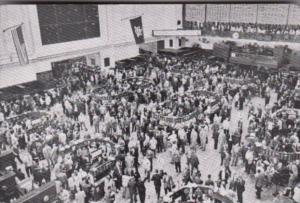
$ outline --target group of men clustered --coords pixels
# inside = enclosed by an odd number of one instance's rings
[[[277,118],[276,122],[270,118],[271,113],[288,106],[292,108],[294,104],[293,92],[298,78],[284,78],[279,74],[272,75],[249,69],[243,69],[217,61],[210,61],[206,55],[199,55],[195,57],[173,57],[158,55],[145,55],[145,62],[134,66],[130,70],[118,69],[113,73],[103,72],[68,72],[64,77],[65,86],[33,95],[32,99],[24,98],[0,102],[0,121],[1,125],[0,136],[1,150],[13,149],[17,164],[12,167],[17,175],[17,183],[26,178],[20,166],[25,165],[26,177],[31,177],[33,184],[32,189],[39,187],[47,182],[55,180],[59,183],[59,199],[63,202],[88,202],[101,200],[99,188],[93,186],[95,182],[90,169],[91,165],[104,163],[110,160],[115,160],[116,164],[112,171],[105,178],[105,202],[114,202],[119,193],[131,202],[147,202],[148,180],[153,182],[158,201],[163,201],[161,190],[166,194],[190,183],[194,183],[211,187],[212,191],[231,197],[242,203],[245,189],[245,182],[238,165],[245,165],[246,174],[255,173],[256,198],[260,199],[262,188],[272,184],[274,175],[288,169],[288,184],[294,196],[298,175],[298,162],[285,163],[267,156],[259,148],[284,148],[289,145],[296,152],[299,141],[299,123],[297,119],[290,125],[284,125],[288,121],[284,116]],[[199,169],[201,152],[207,150],[208,142],[214,142],[213,147],[220,155],[220,170],[217,177],[208,176],[204,182]],[[34,124],[30,118],[12,122],[9,118],[23,113],[49,110],[43,118],[44,128],[37,132],[33,130]],[[70,153],[64,153],[65,148],[76,140],[102,138],[116,144],[117,156],[110,147],[92,141],[85,146]],[[236,125],[232,126],[231,109],[235,108],[241,112],[248,105],[249,134],[245,129],[242,116],[236,120]],[[208,193],[196,190],[192,198],[197,202],[222,202]],[[255,79],[257,86],[255,92],[245,84],[239,85],[228,82],[227,77],[242,80]],[[264,97],[267,106],[255,106],[252,102],[253,96]],[[272,91],[277,93],[276,104],[269,104]],[[180,122],[164,118],[176,118],[184,116],[190,118]],[[194,94],[193,92],[200,89],[214,94]],[[139,79],[133,80],[141,68],[145,71]],[[96,149],[102,151],[96,158],[90,155]],[[169,153],[170,160],[159,158],[165,153]],[[175,166],[176,175],[167,167],[171,164]],[[34,172],[38,169],[43,171],[43,177]],[[289,131],[285,136],[281,135],[282,130]],[[183,194],[182,199],[189,200]]]

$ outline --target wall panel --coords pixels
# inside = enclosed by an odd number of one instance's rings
[[[289,12],[288,23],[292,25],[300,25],[300,5],[292,4],[291,4]]]
[[[230,5],[228,4],[207,4],[207,21],[210,22],[229,22],[230,10]]]
[[[186,7],[186,18],[184,18],[188,21],[193,21],[204,22],[205,20],[205,4],[187,4]]]
[[[287,4],[258,4],[257,22],[263,24],[286,24],[287,20],[288,13],[288,9],[289,5]]]
[[[230,22],[236,22],[251,23],[255,23],[256,19],[257,4],[233,4],[231,5],[230,14]]]

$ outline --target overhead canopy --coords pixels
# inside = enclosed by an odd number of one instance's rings
[[[172,202],[176,199],[178,199],[182,197],[182,196],[185,192],[189,193],[193,192],[198,188],[202,191],[206,191],[206,192],[210,190],[212,191],[212,188],[207,186],[199,185],[194,183],[190,183],[190,184],[184,186],[180,188],[175,191],[173,191],[164,196],[164,202]],[[212,192],[212,197],[224,203],[233,203],[233,200],[229,197],[225,195],[223,195],[218,192]]]
[[[192,55],[198,53],[203,50],[198,48],[184,47],[183,48],[177,49],[169,49],[171,48],[162,49],[158,51],[160,54],[164,54],[172,56],[187,56]]]
[[[60,82],[57,80],[50,80],[48,81],[35,81],[22,84],[4,88],[0,89],[0,101],[3,100],[7,100],[16,99],[23,96],[27,95],[31,95],[37,93],[47,90],[57,87],[61,86],[61,82]]]
[[[133,66],[139,63],[141,63],[145,61],[145,56],[141,55],[140,55],[130,58],[117,61],[116,62],[117,68],[133,68],[130,66]]]

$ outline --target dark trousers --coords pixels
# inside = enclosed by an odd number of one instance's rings
[[[170,188],[164,188],[165,194],[166,196],[167,194],[167,193],[172,191],[172,189]]]
[[[144,143],[144,140],[140,140],[140,148],[143,155],[144,157],[146,155],[146,151],[143,143]]]
[[[155,190],[157,195],[157,199],[161,198],[160,197],[160,193],[161,187],[159,186],[155,186]]]
[[[251,165],[250,163],[249,165],[247,160],[245,164],[246,173],[249,174],[250,174],[251,170]]]
[[[178,143],[178,149],[180,150],[181,148],[183,154],[184,152],[185,154],[185,145],[183,141],[181,140],[179,140]]]
[[[218,139],[215,138],[214,141],[214,149],[217,150],[218,146]]]
[[[239,110],[243,110],[243,101],[240,101],[239,104]]]
[[[132,124],[132,132],[135,132],[136,130],[136,123],[134,121]]]
[[[229,130],[228,129],[224,129],[224,133],[227,137],[227,134],[229,137]]]
[[[29,167],[25,167],[26,172],[27,176],[27,177],[31,177],[30,176],[32,173],[32,167],[31,166]]]
[[[149,158],[150,162],[150,170],[152,173],[153,167],[153,158]]]
[[[176,172],[181,173],[181,162],[175,162],[175,166]]]
[[[225,157],[222,153],[221,156],[221,164],[220,164],[222,167]]]
[[[270,100],[270,97],[266,96],[265,99],[265,105],[268,105]]]
[[[260,187],[256,186],[256,197],[257,199],[261,199],[261,195],[262,187]]]
[[[231,171],[229,166],[226,166],[225,169],[229,172],[229,176],[231,176],[232,171]]]
[[[239,203],[243,203],[243,198],[242,194],[244,193],[240,192],[237,192],[237,198]]]
[[[130,194],[130,203],[137,202],[137,196],[136,198],[137,195],[135,191],[131,191],[129,192]]]
[[[163,151],[163,146],[161,142],[163,141],[159,141],[157,144],[157,152],[160,153]]]
[[[143,203],[145,203],[145,198],[146,194],[144,193],[139,193],[140,202]]]
[[[122,177],[116,177],[115,184],[117,189],[120,190],[122,186]]]
[[[93,124],[93,116],[90,112],[89,115],[89,119],[91,127]]]
[[[78,121],[79,113],[80,112],[74,112],[73,115],[74,120],[77,121]]]
[[[189,134],[188,133],[187,138],[188,144],[191,145],[191,135]]]

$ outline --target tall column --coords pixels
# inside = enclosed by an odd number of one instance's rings
[[[286,21],[286,25],[290,24],[289,23],[290,10],[291,4],[289,4],[288,9],[287,17]]]
[[[186,4],[183,4],[182,9],[182,20],[183,30],[185,28],[186,14]]]
[[[206,24],[207,18],[207,4],[205,4],[205,17],[204,21]]]

